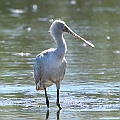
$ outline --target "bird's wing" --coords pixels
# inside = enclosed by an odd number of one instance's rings
[[[37,56],[36,59],[34,66],[34,78],[36,85],[38,83],[42,75],[42,71],[41,73],[42,69],[42,57],[41,56]]]
[[[34,75],[35,83],[37,83],[40,79],[42,76],[42,72],[44,68],[44,66],[45,62],[44,64],[45,59],[49,56],[49,53],[54,51],[56,49],[52,48],[51,49],[45,50],[37,55],[36,58],[36,60],[34,66]]]
[[[43,75],[46,73],[44,73],[46,69],[46,65],[49,63],[45,61],[48,61],[49,55],[50,53],[54,52],[55,49],[54,48],[50,48],[52,49],[45,50],[36,56],[36,60],[34,66],[34,80],[36,84],[36,89],[40,89],[44,86],[42,86],[42,83],[43,85],[42,80],[45,76]]]

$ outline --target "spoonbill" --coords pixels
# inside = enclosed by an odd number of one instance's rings
[[[61,79],[62,81],[66,70],[66,66],[67,62],[65,58],[65,53],[67,52],[67,48],[65,40],[63,37],[63,32],[68,32],[70,34],[83,41],[87,44],[93,48],[94,48],[94,45],[86,40],[75,33],[68,27],[64,21],[59,20],[55,20],[52,24],[50,28],[50,33],[53,38],[55,41],[57,45],[57,48],[52,48],[45,50],[37,55],[36,58],[34,66],[34,80],[36,85],[36,89],[39,90],[45,90],[46,103],[48,110],[49,108],[49,102],[47,94],[47,92],[46,88],[52,85],[52,84],[56,84],[57,92],[57,99],[56,103],[60,110],[61,109],[62,109],[59,102],[59,95],[60,85]]]

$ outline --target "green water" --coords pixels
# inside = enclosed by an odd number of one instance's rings
[[[120,119],[120,45],[119,43],[120,29],[119,25],[120,21],[120,1],[118,0],[70,0],[45,0],[47,1],[39,0],[5,0],[1,0],[0,3],[0,120],[9,120],[7,119],[16,120],[26,120],[30,119],[35,120],[45,120],[47,116],[47,109],[45,103],[44,91],[37,91],[36,92],[32,74],[33,70],[33,65],[35,60],[35,56],[40,52],[46,49],[51,48],[56,46],[52,38],[48,32],[52,20],[59,19],[64,20],[69,27],[78,34],[94,44],[95,48],[93,49],[88,46],[82,42],[70,35],[66,33],[64,35],[67,43],[68,49],[66,56],[68,64],[67,70],[64,79],[61,83],[60,97],[60,101],[63,108],[59,113],[58,109],[56,105],[56,89],[55,85],[51,86],[48,90],[48,94],[50,102],[50,109],[49,113],[48,120],[54,120],[58,119],[63,120],[68,120],[72,119],[77,120],[116,120]]]

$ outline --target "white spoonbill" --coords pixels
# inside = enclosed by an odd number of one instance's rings
[[[39,90],[45,90],[46,103],[48,108],[49,108],[49,102],[47,94],[46,88],[52,85],[52,84],[56,84],[57,92],[57,101],[56,103],[59,108],[60,110],[61,108],[59,101],[59,95],[60,83],[64,76],[66,70],[66,66],[67,62],[65,58],[65,54],[67,50],[67,48],[65,40],[63,37],[63,32],[67,32],[71,34],[77,38],[78,38],[83,41],[87,44],[93,48],[94,48],[94,45],[91,43],[87,41],[75,33],[68,27],[64,21],[59,20],[55,20],[52,24],[50,28],[50,33],[55,41],[57,45],[57,49],[51,48],[42,52],[36,56],[36,60],[34,66],[34,80],[36,84],[36,89]]]

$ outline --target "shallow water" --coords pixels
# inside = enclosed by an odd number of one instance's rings
[[[71,119],[78,120],[116,120],[120,119],[120,63],[120,52],[119,37],[120,29],[119,24],[120,6],[120,1],[118,0],[112,1],[114,0],[101,0],[97,1],[93,0],[89,1],[85,0],[80,1],[76,0],[51,1],[47,0],[45,1],[13,0],[11,1],[5,0],[0,3],[0,65],[0,119],[6,120],[10,119],[14,120],[15,119],[25,120],[29,119],[38,120],[36,119],[45,120],[48,115],[48,120],[54,120],[58,119],[63,120],[67,120]],[[35,56],[40,52],[45,49],[51,48],[56,46],[53,40],[48,32],[51,21],[59,18],[63,19],[71,29],[95,45],[94,50],[82,42],[76,39],[70,35],[66,33],[64,35],[67,43],[68,49],[66,57],[68,63],[68,67],[64,79],[61,83],[60,97],[60,101],[63,108],[59,113],[56,103],[56,89],[55,85],[51,86],[48,90],[48,94],[50,102],[50,106],[49,117],[45,103],[44,91],[36,91],[35,86],[32,75]]]

